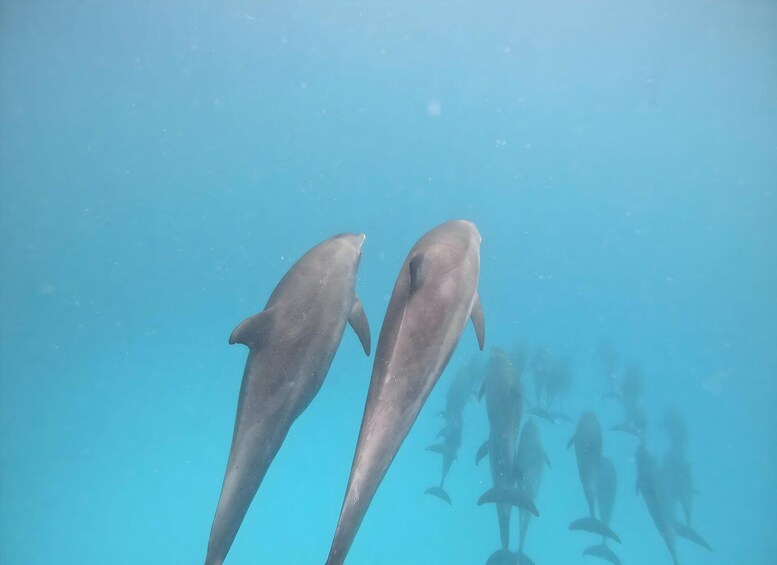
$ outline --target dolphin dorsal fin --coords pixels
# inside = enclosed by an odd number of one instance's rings
[[[356,296],[352,309],[348,318],[348,322],[358,337],[367,356],[370,356],[371,346],[371,338],[369,324],[362,304],[358,296]]]
[[[237,326],[230,336],[229,340],[229,344],[234,344],[239,343],[247,346],[251,349],[259,348],[272,323],[273,307],[253,315],[246,319]]]
[[[474,301],[470,315],[477,337],[480,351],[484,350],[485,338],[484,316],[480,298],[478,293],[476,290]]]
[[[410,286],[409,293],[412,294],[424,285],[424,279],[427,275],[428,268],[427,259],[423,253],[418,253],[411,260],[408,266],[410,277]]]

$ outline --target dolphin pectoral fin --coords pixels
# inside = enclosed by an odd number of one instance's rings
[[[594,556],[605,560],[615,565],[621,565],[621,561],[613,551],[608,547],[605,543],[593,546],[587,548],[583,551],[583,555]]]
[[[711,552],[713,552],[712,548],[706,540],[689,526],[680,523],[676,523],[675,528],[675,534],[697,544]]]
[[[549,422],[550,423],[555,425],[556,423],[554,416],[547,411],[538,406],[531,409],[532,414]]]
[[[484,350],[485,340],[485,329],[484,324],[485,324],[483,311],[481,301],[478,293],[476,292],[470,316],[477,336],[480,351]]]
[[[618,535],[607,525],[595,518],[591,517],[586,517],[573,521],[568,528],[571,530],[581,530],[600,535],[612,539],[618,543],[622,543]]]
[[[501,504],[509,504],[528,511],[536,516],[540,515],[533,501],[523,493],[515,489],[506,489],[494,487],[485,492],[479,499],[477,503],[478,506],[488,503]]]
[[[486,383],[484,379],[480,387],[478,392],[477,397],[478,402],[480,402],[485,393],[486,385]]]
[[[371,346],[371,338],[369,324],[362,304],[358,296],[355,299],[353,306],[348,319],[348,322],[351,326],[358,337],[367,356],[370,356]]]
[[[420,288],[423,286],[426,273],[429,269],[424,267],[426,260],[424,253],[418,253],[413,257],[408,266],[410,274],[410,283],[409,294],[413,294]]]
[[[549,458],[546,452],[543,449],[542,453],[543,459],[545,463],[548,467],[550,469],[552,469],[552,466]]]
[[[475,462],[477,466],[481,460],[488,454],[489,450],[489,442],[487,439],[478,449],[476,455]]]
[[[253,315],[246,319],[237,326],[230,336],[229,341],[230,345],[238,343],[243,344],[252,349],[257,348],[261,345],[264,336],[270,329],[272,322],[273,307]]]
[[[444,445],[440,444],[435,444],[437,445],[431,445],[427,447],[426,446],[426,451],[428,451],[442,454],[443,452],[444,454]]]
[[[453,505],[451,499],[444,489],[441,487],[431,487],[425,491],[425,494],[429,494],[437,497],[448,503],[449,505]]]
[[[576,437],[577,436],[573,435],[568,442],[566,448],[569,449],[575,443]]]

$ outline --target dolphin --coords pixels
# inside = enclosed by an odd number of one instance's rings
[[[636,454],[637,476],[637,492],[642,495],[652,519],[659,533],[663,539],[669,551],[674,565],[679,565],[676,551],[673,509],[666,490],[661,470],[654,457],[641,445]]]
[[[713,550],[709,543],[698,533],[692,527],[692,519],[693,499],[696,494],[693,482],[690,463],[686,460],[684,450],[678,447],[674,447],[669,450],[664,459],[662,469],[662,473],[673,519],[677,504],[682,508],[685,519],[684,525],[675,521],[675,534],[695,543],[712,552]]]
[[[586,412],[579,419],[575,433],[566,446],[568,450],[574,444],[579,476],[589,510],[589,516],[575,521],[569,526],[569,530],[583,530],[608,537],[620,543],[620,538],[609,527],[596,517],[595,511],[598,475],[602,456],[602,435],[599,420],[593,412]]]
[[[516,474],[518,478],[518,489],[529,499],[535,502],[541,481],[544,465],[551,466],[550,461],[542,446],[539,430],[534,418],[530,418],[522,428],[515,457]],[[517,557],[520,565],[529,565],[534,562],[524,554],[525,538],[532,515],[527,509],[519,508],[519,545]]]
[[[661,424],[661,428],[668,434],[671,445],[675,448],[684,452],[687,447],[687,433],[684,419],[680,413],[675,409],[668,409]]]
[[[370,331],[363,307],[355,292],[356,277],[365,236],[361,234],[343,234],[327,240],[311,249],[291,267],[274,289],[263,311],[246,319],[231,333],[229,344],[239,343],[250,347],[239,395],[235,426],[224,480],[209,539],[205,565],[222,565],[247,511],[267,471],[293,423],[308,406],[321,387],[348,323],[355,329],[366,354],[370,352]]]
[[[436,452],[442,454],[442,473],[439,486],[427,489],[426,493],[436,496],[440,498],[449,504],[452,504],[450,497],[444,489],[444,482],[451,467],[453,462],[457,457],[457,453],[461,444],[463,424],[463,417],[461,413],[452,413],[446,417],[446,426],[442,429],[443,439],[443,443],[427,447],[428,451]]]
[[[479,359],[473,358],[470,362],[456,372],[446,395],[446,404],[445,409],[439,414],[445,416],[452,414],[461,414],[465,408],[468,401],[472,398],[477,385],[482,378],[482,372],[481,364]]]
[[[442,474],[439,486],[429,488],[424,492],[438,497],[450,504],[452,503],[450,497],[444,489],[444,482],[460,448],[463,429],[463,411],[468,401],[474,396],[476,383],[481,379],[482,373],[479,360],[474,358],[469,363],[456,372],[447,393],[445,409],[438,414],[445,418],[445,424],[437,436],[443,439],[442,443],[429,446],[426,450],[442,454]]]
[[[600,458],[599,467],[597,473],[596,496],[601,523],[609,527],[614,505],[617,487],[617,476],[613,462],[609,457],[603,456]],[[620,561],[616,554],[607,545],[607,537],[603,535],[601,544],[587,548],[583,553],[583,555],[597,556],[608,561],[614,565],[620,565]]]
[[[327,565],[338,565],[343,563],[369,506],[385,474],[434,386],[451,358],[468,318],[472,318],[481,351],[484,346],[484,317],[477,289],[479,274],[481,237],[473,223],[459,220],[447,222],[431,230],[414,245],[401,268],[391,296],[379,338],[362,423],[342,508],[327,561]]]
[[[536,507],[532,499],[517,488],[514,460],[522,413],[523,401],[518,370],[505,352],[493,347],[484,383],[484,387],[489,425],[488,453],[493,483],[493,487],[484,493],[478,501],[478,505],[495,502],[500,532],[501,548],[489,557],[489,563],[509,563],[514,557],[509,551],[509,529],[512,505],[527,509],[538,516]]]

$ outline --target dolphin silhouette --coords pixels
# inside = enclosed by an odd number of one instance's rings
[[[370,504],[390,465],[434,386],[451,358],[468,318],[473,320],[481,351],[484,345],[484,317],[477,289],[479,275],[481,237],[473,222],[458,220],[444,223],[426,234],[413,246],[398,275],[379,337],[367,399],[353,462],[342,508],[327,561],[327,565],[338,565],[343,563]]]
[[[365,236],[361,234],[341,234],[315,246],[296,262],[276,286],[263,311],[248,318],[235,329],[228,340],[230,344],[240,343],[250,347],[239,395],[236,420],[224,481],[210,535],[205,565],[222,565],[248,509],[267,471],[293,423],[308,406],[321,387],[348,323],[354,328],[366,353],[370,351],[370,331],[362,305],[355,292],[355,282]]]

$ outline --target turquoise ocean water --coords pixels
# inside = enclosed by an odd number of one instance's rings
[[[0,3],[0,564],[202,564],[224,471],[246,350],[226,343],[236,323],[261,309],[277,281],[305,250],[339,232],[367,233],[357,286],[376,340],[396,274],[412,244],[427,230],[450,218],[472,219],[482,234],[480,287],[489,345],[510,349],[520,339],[568,360],[573,381],[563,407],[572,418],[593,409],[606,428],[623,420],[619,404],[601,397],[606,388],[596,350],[606,341],[618,352],[621,372],[632,365],[643,370],[648,448],[661,458],[668,444],[659,424],[669,406],[684,414],[697,488],[694,524],[716,551],[677,540],[682,565],[777,563],[777,440],[777,259],[777,3],[765,0],[411,1],[128,2],[93,1]],[[376,494],[349,556],[349,565],[483,564],[499,543],[495,511],[475,501],[492,484],[486,463],[473,464],[488,427],[484,406],[473,401],[465,409],[462,447],[446,484],[453,506],[423,493],[440,479],[440,457],[423,450],[435,437],[451,376],[480,352],[471,326]],[[346,485],[372,367],[348,328],[322,391],[292,428],[240,530],[226,564],[322,564],[326,559]],[[586,512],[573,452],[565,449],[575,424],[538,422],[552,466],[543,479],[525,549],[537,564],[597,563],[580,552],[597,540],[566,526]],[[669,555],[634,487],[636,438],[606,430],[603,449],[614,459],[619,481],[612,525],[624,541],[616,550],[624,564],[669,564]]]

